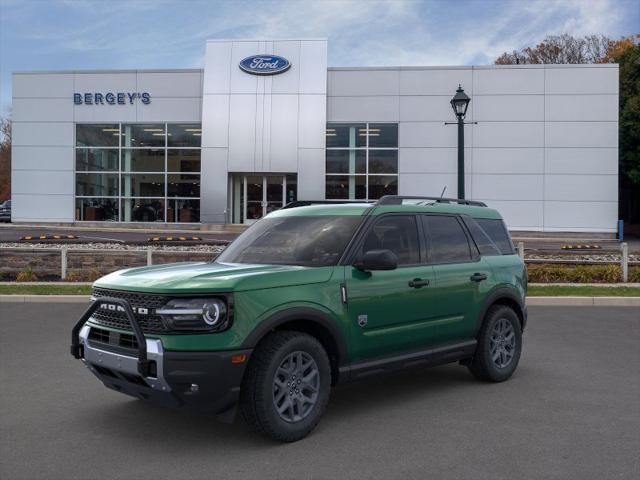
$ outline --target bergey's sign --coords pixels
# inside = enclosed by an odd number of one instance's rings
[[[290,62],[285,58],[275,55],[253,55],[242,60],[239,64],[240,69],[248,73],[258,75],[272,75],[282,73],[289,69],[291,66]]]
[[[119,105],[134,104],[134,102],[138,101],[146,105],[150,103],[151,97],[148,92],[119,92],[115,93],[111,92],[105,93],[74,93],[73,100],[75,105]]]

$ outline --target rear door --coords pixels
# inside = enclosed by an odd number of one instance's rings
[[[480,256],[476,247],[461,219],[454,215],[422,215],[421,219],[426,237],[429,263],[434,267],[435,283],[433,290],[438,299],[434,304],[434,312],[438,319],[439,328],[433,332],[438,343],[447,343],[471,338],[474,334],[476,321],[482,301],[493,280],[490,267]]]

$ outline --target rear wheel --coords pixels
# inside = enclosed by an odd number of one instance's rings
[[[320,420],[328,402],[331,385],[331,370],[328,356],[321,344],[313,337],[304,333],[292,331],[273,332],[259,344],[253,355],[242,386],[240,404],[242,415],[247,423],[262,434],[280,441],[291,442],[303,438],[310,433]]]
[[[518,316],[510,307],[503,305],[495,305],[488,310],[479,335],[477,349],[469,366],[471,373],[478,378],[485,381],[498,382],[504,381],[511,377],[518,364],[522,347],[522,338],[520,322]]]

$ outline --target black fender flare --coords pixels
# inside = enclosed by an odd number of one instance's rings
[[[271,331],[284,324],[291,321],[305,321],[312,322],[322,327],[329,332],[333,339],[337,348],[338,358],[338,366],[342,366],[347,362],[348,356],[347,343],[344,334],[337,324],[337,322],[327,314],[317,309],[310,307],[292,307],[277,312],[263,320],[259,324],[246,338],[242,344],[241,348],[255,348],[259,341]]]
[[[499,287],[491,292],[485,301],[479,313],[476,323],[474,334],[475,337],[479,332],[487,312],[491,305],[503,299],[506,299],[514,303],[518,306],[518,310],[516,312],[521,322],[522,329],[524,329],[526,318],[526,309],[524,303],[516,291],[510,288],[504,287]]]

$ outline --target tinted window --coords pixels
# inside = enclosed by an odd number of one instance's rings
[[[396,254],[399,265],[405,265],[416,264],[420,262],[419,251],[419,240],[415,218],[412,216],[389,216],[381,219],[369,230],[365,237],[362,248],[362,253],[370,250],[385,249],[389,250]]]
[[[496,245],[502,254],[510,255],[514,253],[513,243],[510,238],[509,234],[503,221],[499,219],[475,219],[482,228]]]
[[[471,253],[469,243],[462,227],[459,222],[454,216],[423,216],[424,225],[429,237],[430,255],[429,259],[431,263],[456,263],[467,262],[471,260]]]
[[[315,216],[301,217],[267,217],[257,222],[236,239],[218,258],[217,262],[226,263],[267,264],[296,265],[316,267],[336,265],[363,217],[359,216]]]
[[[468,228],[482,256],[501,255],[502,253],[492,240],[479,224],[472,217],[464,217],[464,221]]]

